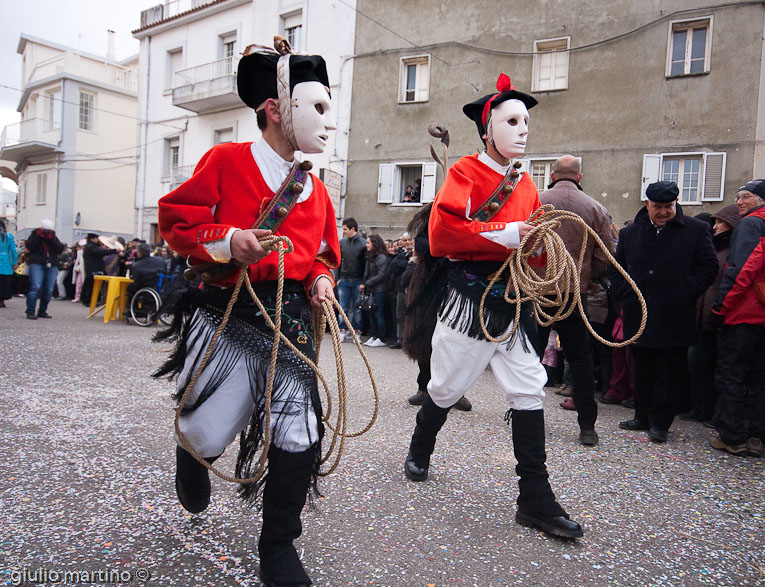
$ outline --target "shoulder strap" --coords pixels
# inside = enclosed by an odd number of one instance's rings
[[[517,170],[523,165],[519,162],[515,162],[499,184],[490,195],[476,210],[470,217],[473,220],[484,222],[488,222],[497,214],[504,204],[508,201],[520,178],[520,174]]]
[[[295,162],[286,178],[271,200],[266,206],[254,224],[252,228],[264,229],[274,231],[282,224],[294,207],[301,193],[303,192],[308,173],[312,166],[311,161],[305,161],[301,163]]]

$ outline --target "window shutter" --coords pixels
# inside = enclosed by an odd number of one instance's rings
[[[380,164],[379,168],[378,185],[377,202],[389,204],[393,202],[393,186],[394,164]]]
[[[706,153],[704,156],[704,172],[702,201],[722,201],[724,197],[724,191],[726,152],[720,152],[718,153]]]
[[[652,183],[659,181],[662,157],[661,155],[653,154],[644,154],[643,159],[643,163],[640,198],[642,200],[646,200],[645,193],[647,187]]]
[[[434,201],[436,189],[436,184],[437,164],[434,162],[423,163],[422,179],[421,202],[425,203]]]

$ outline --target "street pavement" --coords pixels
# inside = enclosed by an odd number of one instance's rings
[[[403,476],[403,463],[417,410],[405,401],[415,390],[416,366],[397,350],[365,347],[379,390],[379,416],[373,428],[362,437],[346,440],[339,469],[321,480],[322,496],[315,511],[304,511],[304,531],[296,546],[315,585],[443,586],[450,585],[765,585],[765,478],[762,460],[730,456],[708,448],[708,430],[700,424],[676,421],[667,444],[653,444],[641,433],[618,430],[618,421],[632,416],[621,406],[599,405],[600,445],[590,449],[577,445],[576,414],[558,408],[560,397],[550,392],[545,400],[548,462],[553,489],[571,517],[584,525],[584,538],[572,542],[556,539],[514,523],[517,477],[503,399],[488,370],[468,393],[474,407],[470,413],[452,412],[438,440],[427,483],[414,484]],[[24,299],[13,298],[0,313],[0,584],[12,585],[62,582],[63,573],[76,571],[95,585],[115,585],[115,578],[164,586],[256,586],[259,513],[242,505],[232,484],[214,477],[212,506],[200,516],[187,514],[175,499],[172,384],[148,376],[165,358],[168,345],[150,342],[156,329],[86,318],[86,307],[65,301],[50,303],[51,320],[26,321],[23,311]],[[361,430],[373,411],[373,396],[362,359],[353,345],[345,343],[343,360],[349,383],[350,431]],[[320,364],[329,381],[334,381],[334,355],[326,338]],[[218,464],[232,474],[236,447],[231,447]]]

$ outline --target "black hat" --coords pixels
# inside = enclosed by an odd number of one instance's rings
[[[669,181],[660,181],[650,184],[646,189],[646,194],[647,199],[656,202],[663,203],[675,201],[679,195],[679,189],[675,182]]]
[[[94,239],[95,238],[99,238],[99,235],[96,233],[87,233],[86,238],[88,240]]]
[[[740,187],[738,191],[748,191],[760,197],[761,198],[765,199],[765,180],[761,179],[755,179]]]
[[[505,74],[501,73],[498,79],[496,87],[500,93],[490,94],[463,106],[463,113],[469,118],[474,121],[478,129],[479,135],[481,138],[486,132],[485,124],[488,119],[488,114],[490,110],[505,101],[513,99],[520,100],[529,109],[538,104],[537,100],[533,97],[527,94],[517,91],[512,85],[509,77]]]
[[[254,110],[269,98],[278,99],[277,86],[277,65],[280,55],[275,52],[255,52],[245,55],[239,62],[237,74],[238,93],[243,102]],[[289,66],[290,96],[296,84],[309,81],[318,81],[329,89],[329,82],[324,59],[317,55],[289,55]]]

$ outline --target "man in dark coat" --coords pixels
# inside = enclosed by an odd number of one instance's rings
[[[28,319],[51,318],[47,311],[48,304],[51,298],[58,272],[58,257],[65,247],[56,236],[53,222],[48,219],[43,219],[39,227],[32,232],[26,241],[26,247],[29,252],[28,256],[29,276],[29,288],[26,301],[26,314]],[[39,306],[35,314],[36,304],[39,299]]]
[[[93,275],[105,275],[105,264],[104,257],[115,253],[115,251],[102,245],[99,241],[99,235],[95,233],[87,233],[87,241],[83,253],[83,259],[85,274],[81,299],[83,305],[90,306],[91,294],[93,286]]]
[[[687,379],[687,348],[696,342],[698,333],[695,318],[696,300],[713,282],[717,273],[718,263],[708,223],[684,215],[677,201],[679,191],[675,182],[661,181],[647,186],[645,207],[638,212],[633,223],[621,231],[615,258],[635,282],[645,298],[648,314],[644,332],[633,346],[633,356],[635,387],[635,417],[631,420],[620,422],[620,428],[628,430],[646,430],[653,442],[664,442],[678,408],[678,391]],[[623,312],[625,340],[637,333],[641,320],[641,308],[636,295],[622,275],[612,269],[612,291]]]
[[[160,256],[151,257],[151,246],[146,243],[142,243],[137,246],[136,260],[131,264],[131,277],[134,281],[128,285],[127,292],[131,297],[139,290],[145,287],[157,288],[158,274],[166,272],[166,264],[164,258]]]

